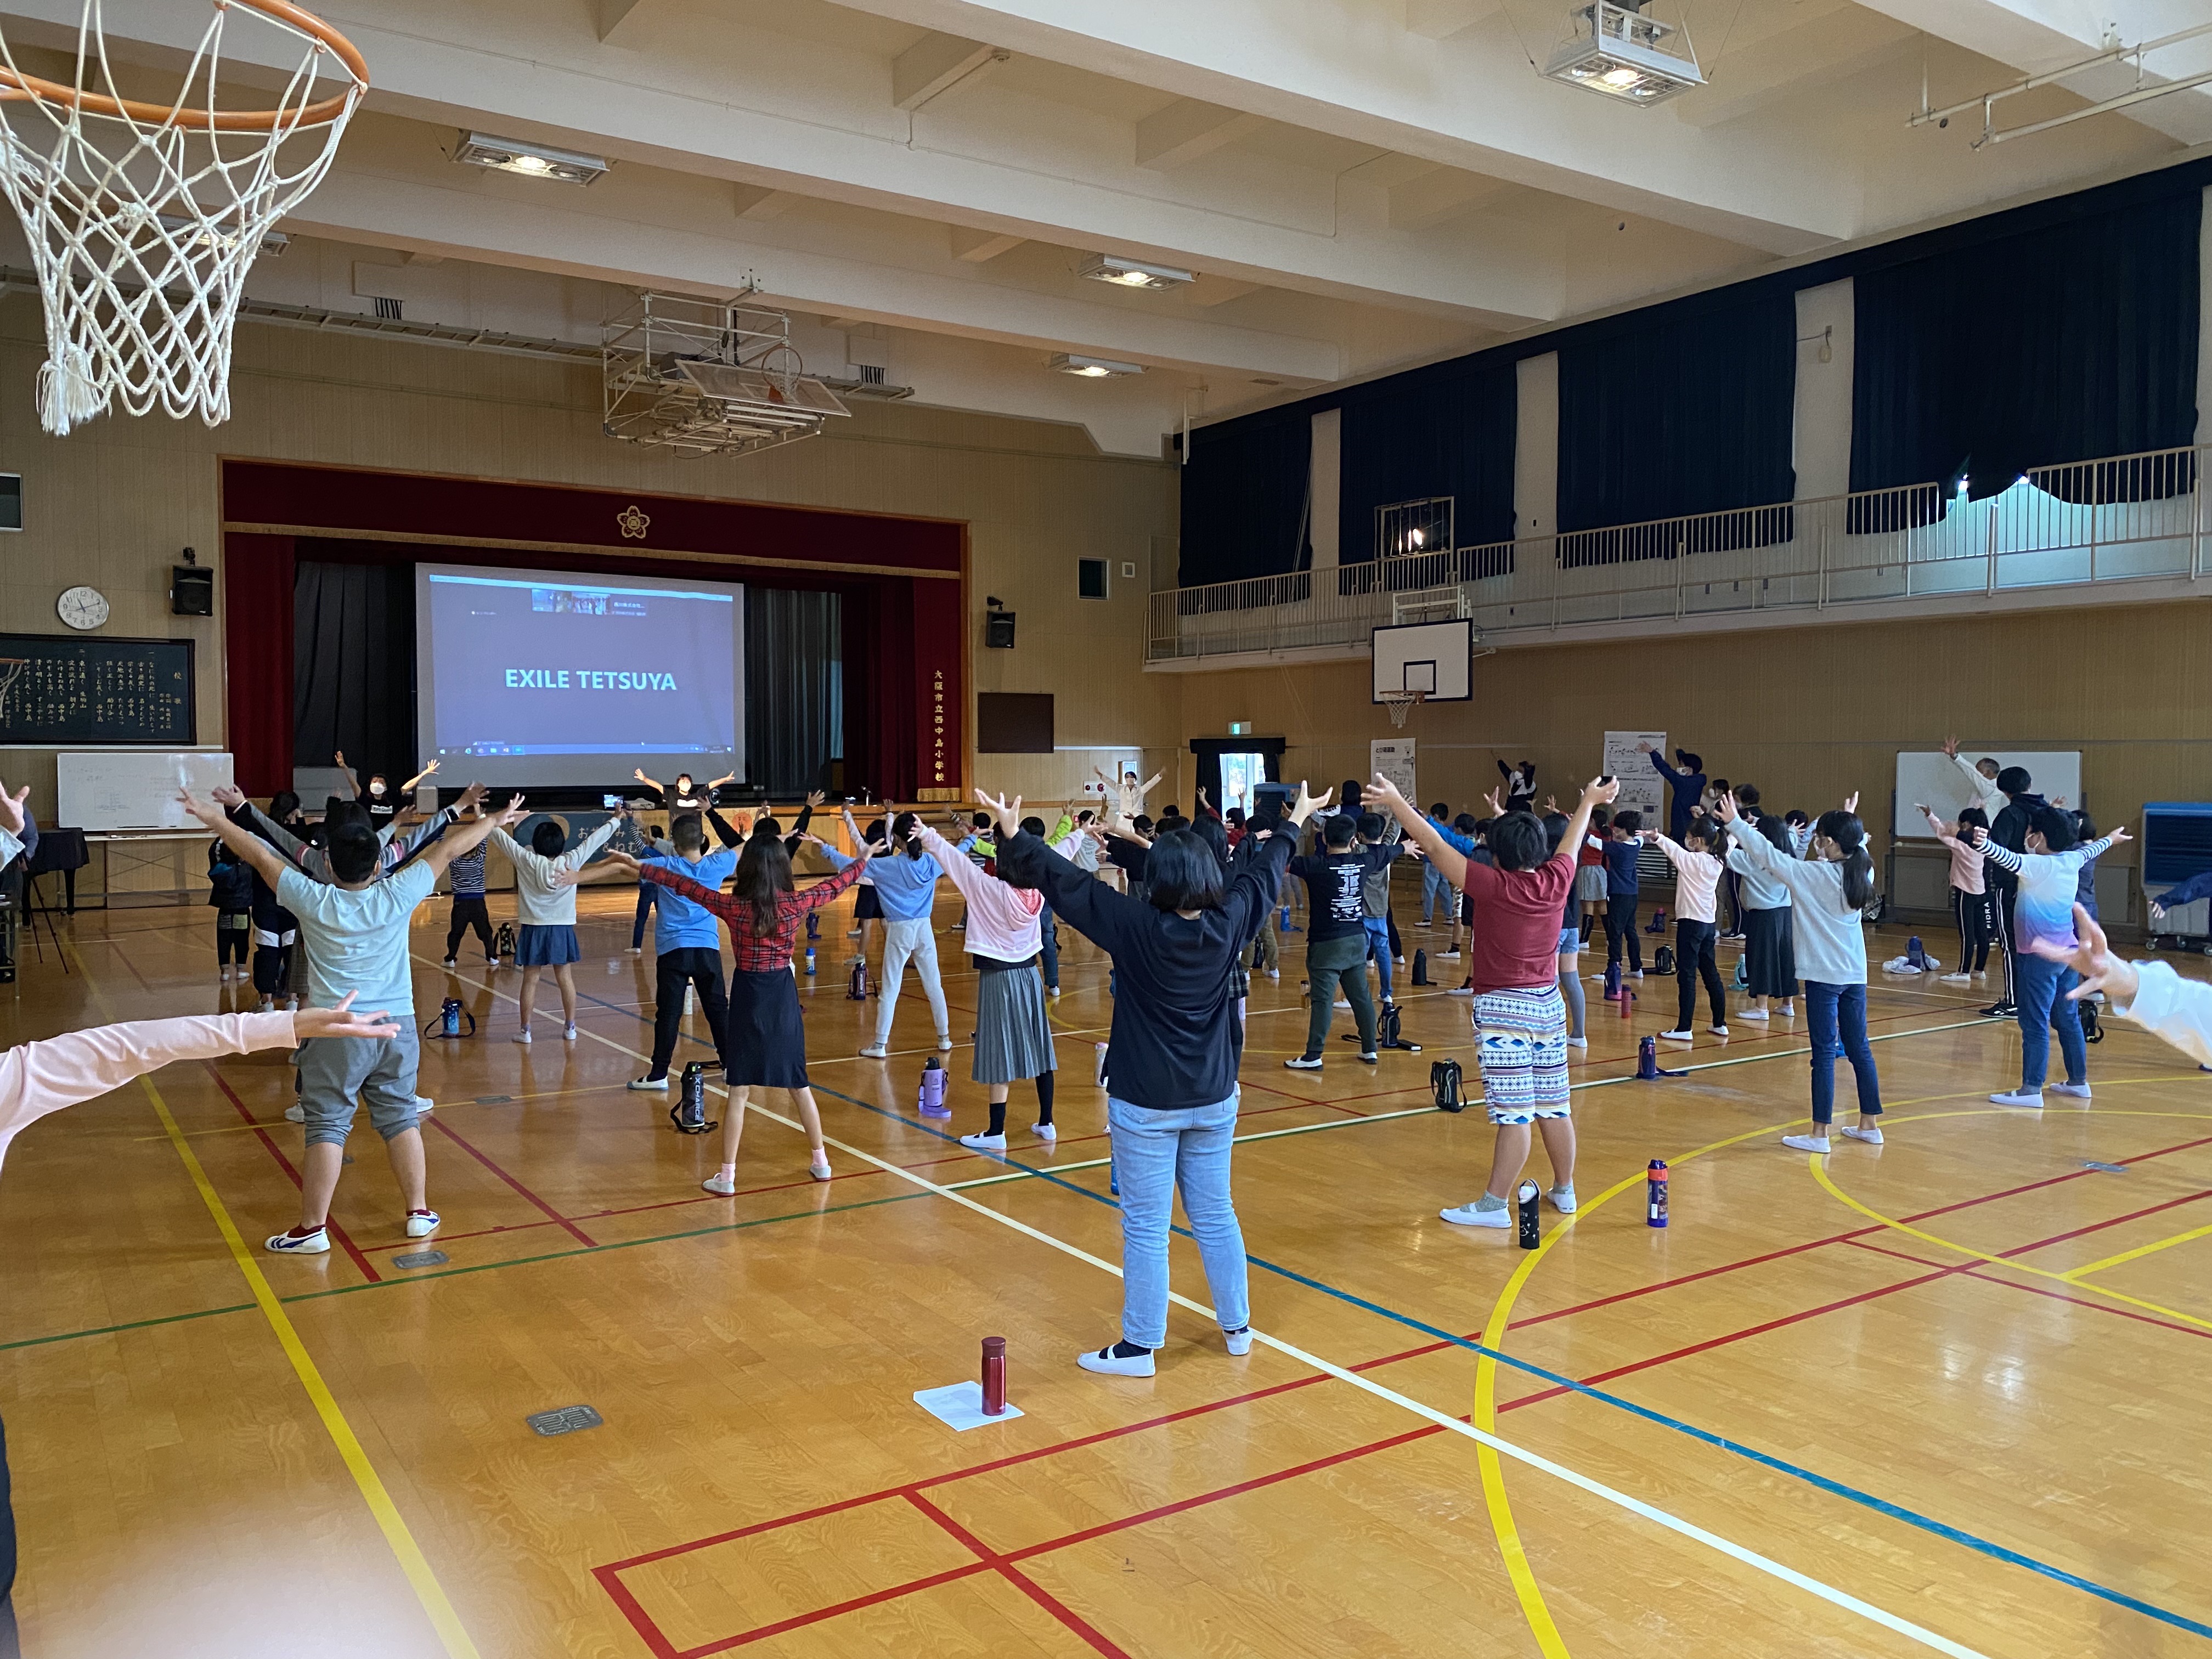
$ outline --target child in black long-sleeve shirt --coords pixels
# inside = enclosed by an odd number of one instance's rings
[[[234,959],[239,981],[247,978],[247,945],[250,939],[253,896],[252,870],[219,842],[210,852],[210,906],[217,909],[216,939],[220,983],[232,980],[231,966]]]
[[[1637,863],[1641,847],[1641,813],[1632,809],[1617,814],[1611,827],[1612,838],[1603,848],[1607,883],[1607,933],[1608,969],[1622,963],[1625,943],[1626,971],[1636,979],[1643,976],[1636,914],[1641,891]]]

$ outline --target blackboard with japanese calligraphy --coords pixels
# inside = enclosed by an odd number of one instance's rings
[[[191,746],[197,743],[194,647],[192,640],[123,639],[35,635],[0,635],[0,659],[22,659],[23,665],[0,695],[0,747],[43,744]],[[0,660],[0,681],[7,680],[14,665]]]

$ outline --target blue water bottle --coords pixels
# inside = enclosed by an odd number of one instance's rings
[[[1917,970],[1925,968],[1924,950],[1921,938],[1916,934],[1909,938],[1906,957],[1911,965]]]
[[[809,976],[814,975],[817,971],[815,946],[809,945],[805,952],[805,974]]]
[[[1649,1164],[1647,1172],[1647,1225],[1653,1228],[1666,1228],[1668,1224],[1668,1170],[1664,1159],[1652,1159]]]

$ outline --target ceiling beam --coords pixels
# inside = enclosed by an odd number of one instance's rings
[[[1139,166],[1163,172],[1181,167],[1266,125],[1262,118],[1199,100],[1181,99],[1136,123],[1135,159]]]
[[[1027,239],[1019,236],[951,227],[951,245],[954,258],[973,264],[983,264],[1024,245]]]
[[[736,217],[762,222],[780,216],[800,199],[791,193],[761,185],[738,184],[732,186],[733,203]]]
[[[1011,57],[1011,53],[984,43],[934,32],[899,54],[892,64],[893,100],[896,107],[913,113],[956,88],[969,85]]]
[[[1389,189],[1389,222],[1393,229],[1418,232],[1431,229],[1474,212],[1488,201],[1513,187],[1500,180],[1448,167],[1437,167]]]
[[[1709,86],[1693,95],[1674,100],[1669,106],[1677,121],[1700,128],[1713,127],[1771,106],[1803,87],[1830,85],[1908,53],[1921,38],[1919,32],[1878,12],[1854,6],[1821,14],[1731,52],[1708,66]]]

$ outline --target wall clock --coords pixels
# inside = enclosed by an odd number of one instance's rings
[[[70,628],[80,630],[89,630],[100,627],[110,618],[110,602],[95,588],[87,586],[76,586],[65,590],[58,599],[57,611],[60,619]]]

